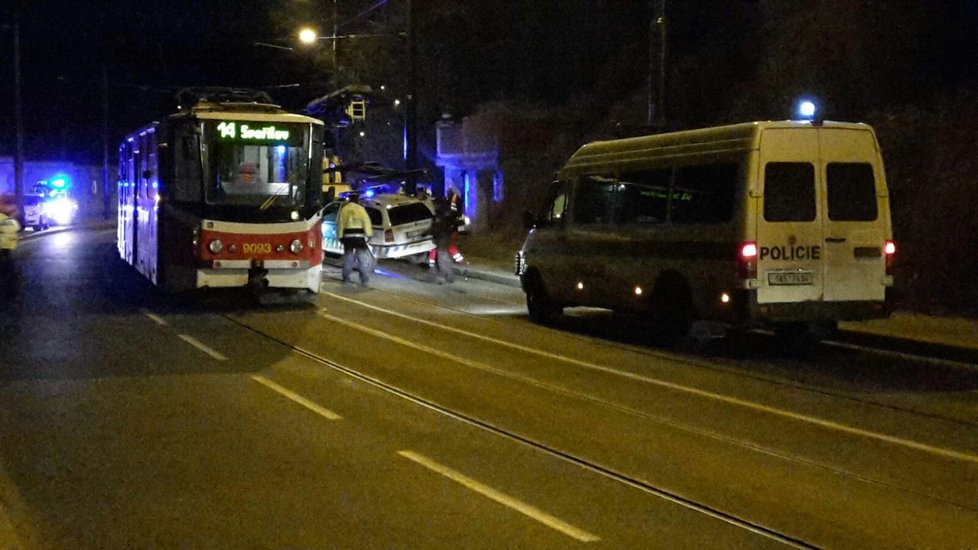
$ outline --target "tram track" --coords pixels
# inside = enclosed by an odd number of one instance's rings
[[[230,315],[223,315],[226,319],[245,330],[272,341],[313,362],[369,385],[384,392],[423,407],[444,416],[525,446],[637,490],[779,543],[793,548],[810,549],[818,546],[793,536],[705,503],[602,464],[563,450],[513,430],[455,409],[441,405],[435,401],[401,388],[353,368],[346,366],[251,326]],[[652,416],[632,409],[630,412],[652,419]],[[627,412],[624,408],[619,407],[619,412]]]
[[[756,366],[760,365],[769,370],[776,370],[782,368],[783,362],[773,362],[767,359],[726,357],[722,355],[711,355],[707,361],[704,357],[676,352],[655,350],[634,342],[642,338],[634,334],[618,333],[614,340],[580,333],[574,330],[561,330],[562,336],[610,350],[624,351],[651,358],[662,359],[685,364],[701,369],[761,382],[841,400],[852,404],[873,406],[884,410],[915,415],[929,419],[947,422],[964,427],[978,427],[978,416],[971,420],[859,396],[850,392],[832,391],[820,386],[800,382],[781,376],[759,372]],[[373,290],[403,302],[410,302],[420,306],[457,314],[502,326],[503,322],[492,316],[482,315],[433,301],[377,289]],[[827,342],[823,345],[830,348],[847,349],[858,353],[887,354],[898,353],[883,347],[872,347],[868,344],[877,340],[864,339],[856,343],[850,343],[846,340]],[[978,364],[950,362],[948,368],[978,375]],[[902,350],[898,355],[905,361],[919,361],[922,365],[932,359]],[[746,372],[743,362],[748,360],[754,363],[755,369],[751,372]],[[772,335],[758,330],[755,337],[766,340]],[[493,297],[493,301],[504,302]],[[346,298],[331,293],[327,293],[342,298]],[[534,324],[533,329],[541,329]]]
[[[797,547],[817,547],[811,543],[708,504],[709,499],[695,498],[609,465],[608,461],[596,461],[579,451],[571,451],[549,444],[539,437],[528,436],[520,431],[454,408],[445,406],[417,391],[410,391],[364,372],[335,362],[322,355],[250,325],[246,321],[228,317],[235,324],[286,347],[316,363],[364,382],[391,394],[418,404],[442,414],[528,446],[653,495],[721,519],[739,527],[763,533],[773,539]],[[581,400],[652,423],[733,445],[780,460],[801,465],[885,490],[908,495],[944,506],[950,506],[971,514],[974,509],[957,501],[932,493],[832,464],[721,433],[693,426],[583,392],[563,388],[498,368],[484,369],[484,370],[575,399]],[[483,320],[499,321],[489,316],[484,316],[411,298],[412,302],[463,314]],[[441,358],[472,366],[473,361],[464,358],[445,356]],[[397,342],[398,338],[375,329],[375,336]],[[647,353],[652,356],[677,361],[677,355],[665,353],[657,354]],[[339,321],[352,326],[358,324],[323,314],[330,322]],[[855,403],[882,406],[876,403],[840,396]],[[813,391],[803,385],[785,384],[796,389]],[[767,377],[752,376],[757,380],[771,382]],[[424,351],[416,342],[412,342],[417,350]],[[582,337],[585,341],[594,342],[594,338]],[[725,372],[725,368],[710,367]],[[918,414],[911,410],[903,410],[912,414]],[[434,355],[447,355],[444,351]],[[410,319],[408,315],[396,313]]]

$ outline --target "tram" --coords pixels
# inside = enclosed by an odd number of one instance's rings
[[[323,257],[321,232],[323,123],[316,119],[284,111],[264,93],[236,88],[185,89],[178,94],[178,112],[129,134],[119,147],[119,168],[117,246],[120,257],[158,287],[168,292],[181,292],[199,288],[244,287],[263,293],[315,295],[319,291]]]

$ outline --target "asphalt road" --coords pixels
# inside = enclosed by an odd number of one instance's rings
[[[369,288],[342,284],[331,266],[314,305],[257,307],[233,292],[180,299],[159,295],[116,258],[113,232],[71,231],[24,242],[17,254],[21,276],[0,307],[0,548],[566,548],[578,546],[621,548],[715,547],[968,548],[978,540],[978,367],[937,365],[860,350],[827,348],[807,361],[779,357],[764,335],[754,335],[695,354],[682,354],[648,343],[634,321],[591,310],[575,311],[553,329],[529,324],[519,289],[474,280],[438,285],[415,265],[384,264]]]

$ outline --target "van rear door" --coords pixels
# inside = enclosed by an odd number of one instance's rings
[[[757,303],[794,303],[822,300],[824,271],[822,265],[823,234],[817,182],[819,146],[816,130],[811,128],[778,128],[764,130],[761,136],[759,166],[762,192],[757,219],[757,275],[760,285],[757,289]]]
[[[823,204],[820,209],[824,236],[823,259],[824,301],[883,301],[885,292],[885,259],[882,248],[888,233],[888,215],[880,198],[886,195],[885,180],[875,139],[869,130],[838,128],[818,128],[820,152],[820,178],[824,183]]]

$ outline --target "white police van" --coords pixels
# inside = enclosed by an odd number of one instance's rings
[[[537,322],[551,322],[565,307],[586,305],[645,314],[667,336],[713,337],[732,327],[770,327],[794,344],[811,343],[829,334],[840,320],[858,320],[886,316],[885,297],[894,280],[889,272],[895,250],[884,170],[878,143],[872,127],[857,123],[794,121],[765,121],[593,143],[581,147],[558,173],[543,211],[527,222],[533,226],[516,260],[531,319]]]

